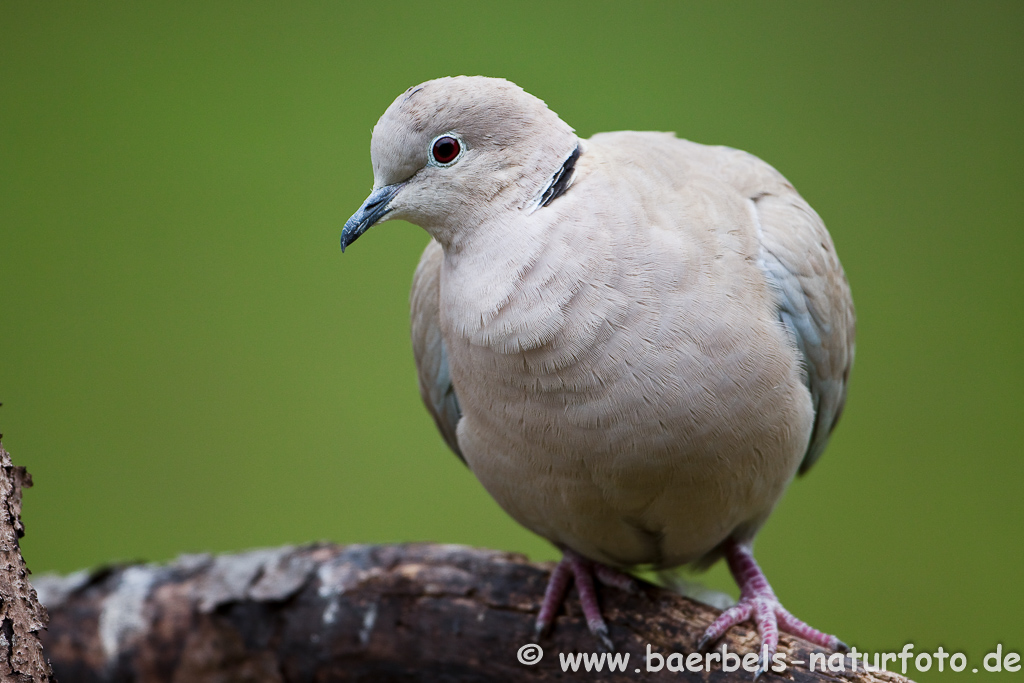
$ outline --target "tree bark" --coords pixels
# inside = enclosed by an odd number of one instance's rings
[[[15,467],[9,454],[0,443],[0,682],[39,683],[52,681],[52,673],[44,655],[38,633],[46,627],[47,618],[28,579],[29,572],[21,554],[19,540],[24,534],[24,528],[20,519],[22,495],[22,489],[32,486],[31,477],[24,467]]]
[[[113,681],[161,682],[398,681],[545,681],[567,678],[608,681],[666,680],[751,681],[752,674],[742,669],[725,673],[720,660],[707,672],[647,672],[647,647],[666,657],[672,652],[690,653],[718,610],[642,582],[636,594],[602,586],[598,591],[618,654],[630,656],[624,671],[589,673],[581,662],[578,673],[564,672],[560,660],[568,654],[603,652],[603,647],[587,628],[572,594],[551,635],[538,641],[546,654],[533,666],[520,663],[516,652],[533,641],[533,625],[551,565],[532,564],[519,555],[456,546],[416,544],[372,546],[319,544],[216,556],[184,556],[167,565],[120,566],[62,577],[41,577],[35,584],[52,618],[44,642],[61,683]],[[852,673],[841,674],[810,673],[806,665],[793,665],[780,676],[796,681],[906,681],[892,673]],[[716,647],[741,655],[756,650],[759,640],[752,625],[734,627]],[[779,647],[790,660],[809,661],[812,645],[784,634]]]

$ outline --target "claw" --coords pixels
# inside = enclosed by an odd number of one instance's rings
[[[610,638],[607,626],[602,619],[601,624],[592,624],[588,622],[588,627],[591,632],[601,640],[602,644],[606,647],[609,652],[614,652],[615,650],[613,642]]]

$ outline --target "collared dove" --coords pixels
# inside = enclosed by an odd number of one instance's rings
[[[701,145],[664,133],[622,131],[581,139],[546,104],[507,80],[478,77],[436,79],[408,89],[383,113],[372,134],[373,191],[341,232],[342,250],[378,221],[403,218],[432,235],[413,278],[411,300],[412,338],[422,397],[446,442],[511,517],[560,548],[564,557],[552,574],[537,620],[538,635],[549,629],[573,579],[590,629],[607,643],[608,632],[597,601],[593,578],[628,589],[624,568],[709,564],[724,555],[741,591],[740,601],[708,627],[702,645],[715,640],[733,625],[753,617],[769,662],[777,647],[779,628],[834,650],[845,645],[796,619],[782,607],[752,555],[752,541],[797,472],[804,472],[819,458],[842,411],[854,350],[854,312],[849,286],[824,223],[784,177],[762,160],[739,150]]]

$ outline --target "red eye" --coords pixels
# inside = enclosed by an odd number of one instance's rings
[[[459,141],[453,137],[449,136],[443,136],[435,140],[432,149],[432,154],[435,160],[441,164],[447,164],[453,161],[459,154],[461,149]]]

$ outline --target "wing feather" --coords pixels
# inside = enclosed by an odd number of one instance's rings
[[[413,278],[410,300],[412,341],[421,396],[446,443],[461,460],[465,461],[458,445],[456,429],[462,413],[450,375],[446,347],[441,331],[439,316],[440,275],[443,253],[441,246],[432,239],[424,251]]]
[[[855,349],[855,314],[849,285],[831,238],[822,220],[786,179],[771,166],[749,153],[725,147],[702,147],[693,151],[714,174],[728,182],[750,200],[756,218],[761,249],[759,263],[775,293],[779,319],[792,337],[800,353],[806,381],[815,408],[815,419],[808,447],[799,470],[802,475],[816,462],[823,452],[843,410]]]

